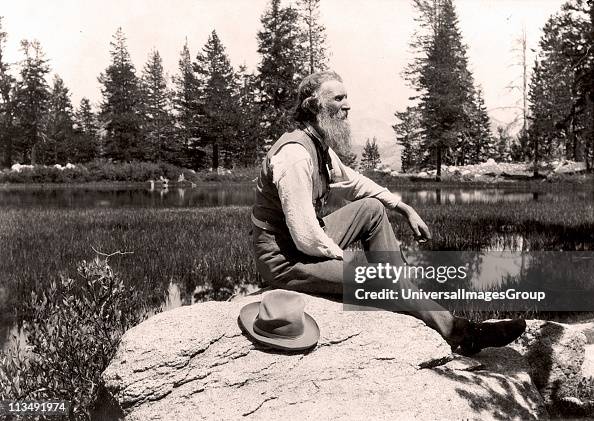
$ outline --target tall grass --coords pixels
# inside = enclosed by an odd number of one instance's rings
[[[133,252],[125,257],[113,256],[111,264],[127,283],[144,292],[147,305],[156,307],[162,302],[171,282],[180,286],[183,303],[191,303],[195,291],[198,299],[225,299],[231,294],[259,282],[251,254],[249,206],[199,209],[80,209],[0,208],[0,288],[4,288],[9,301],[2,308],[14,308],[33,290],[42,289],[60,274],[68,275],[75,272],[77,262],[95,257],[95,250],[107,253],[118,251]],[[426,245],[434,250],[479,250],[502,247],[509,249],[521,247],[525,250],[591,250],[594,246],[594,205],[586,199],[569,203],[547,202],[439,205],[426,204],[416,208],[433,232],[433,241]],[[407,243],[413,243],[412,233],[402,218],[391,212],[391,217],[397,236]]]
[[[0,286],[10,291],[9,300],[15,304],[27,297],[30,291],[45,288],[52,279],[75,272],[77,262],[96,256],[95,250],[106,253],[118,251],[134,253],[129,255],[112,257],[110,263],[128,284],[142,291],[147,305],[156,306],[162,302],[171,282],[180,286],[184,303],[189,303],[197,286],[211,285],[211,295],[217,296],[219,289],[230,287],[242,288],[247,284],[259,282],[252,260],[248,232],[250,228],[247,208],[230,207],[203,209],[84,209],[80,210],[58,209],[0,209]],[[16,307],[9,305],[3,308]]]

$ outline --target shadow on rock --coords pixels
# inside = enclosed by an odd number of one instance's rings
[[[473,361],[478,369],[468,368],[457,368],[455,363],[460,358],[456,358],[451,362],[431,370],[461,385],[454,389],[469,405],[477,414],[488,414],[494,419],[502,420],[517,419],[525,420],[534,418],[535,411],[546,417],[546,413],[542,399],[534,390],[531,380],[527,374],[527,367],[523,356],[516,350],[509,348],[488,348],[469,360]]]

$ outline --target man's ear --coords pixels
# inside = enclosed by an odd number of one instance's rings
[[[307,97],[303,102],[303,107],[308,110],[314,114],[317,114],[319,110],[319,103],[317,98],[315,97]]]

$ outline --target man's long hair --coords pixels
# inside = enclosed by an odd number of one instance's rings
[[[310,122],[315,120],[316,116],[316,110],[319,110],[319,102],[316,93],[324,82],[334,80],[341,82],[343,82],[341,77],[335,71],[322,71],[311,74],[303,79],[298,88],[298,97],[293,116],[296,122]]]

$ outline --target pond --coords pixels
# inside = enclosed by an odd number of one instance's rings
[[[251,258],[249,240],[249,211],[254,199],[254,183],[160,188],[135,185],[111,187],[36,187],[20,186],[0,187],[0,348],[6,348],[20,332],[15,326],[21,301],[60,273],[70,277],[75,277],[77,262],[94,258],[95,252],[132,251],[131,255],[114,257],[109,263],[122,277],[144,292],[147,309],[152,313],[207,300],[224,300],[233,295],[243,295],[259,289],[260,283]],[[434,241],[421,246],[413,240],[408,228],[396,214],[390,214],[397,236],[403,240],[403,252],[411,259],[426,250],[464,250],[471,254],[459,257],[472,267],[472,285],[476,288],[491,288],[501,283],[547,275],[530,269],[531,263],[544,261],[534,252],[544,250],[591,252],[594,248],[594,189],[582,189],[554,192],[535,192],[512,188],[443,188],[418,190],[391,189],[419,211],[434,233]],[[582,272],[575,282],[585,280]],[[555,271],[555,265],[548,264],[549,271]]]
[[[22,208],[33,207],[100,208],[134,207],[147,208],[190,207],[251,206],[254,201],[255,187],[253,183],[239,184],[225,185],[206,185],[195,187],[174,187],[164,188],[133,185],[113,187],[34,187],[21,186],[0,187],[0,206],[10,206]],[[551,192],[533,192],[519,191],[513,188],[506,189],[498,188],[489,189],[441,188],[422,190],[405,190],[391,189],[396,193],[400,194],[405,202],[411,204],[457,204],[480,203],[545,201],[557,202],[570,200],[570,202],[588,200],[594,202],[594,190]]]

